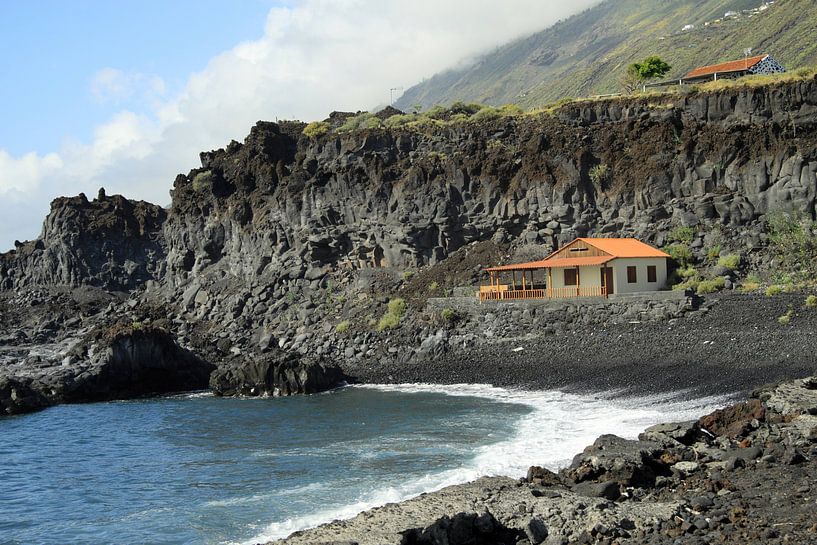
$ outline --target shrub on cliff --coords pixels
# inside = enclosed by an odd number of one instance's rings
[[[722,290],[725,286],[725,279],[722,277],[718,277],[713,279],[701,281],[698,285],[696,291],[697,295],[702,295],[716,292]]]
[[[514,104],[507,104],[498,108],[489,106],[483,108],[471,116],[470,120],[477,123],[484,122],[500,118],[499,117],[520,115],[525,112],[520,107]]]
[[[694,257],[691,249],[687,244],[679,243],[675,243],[665,248],[665,250],[675,262],[682,266],[685,266],[692,262]]]
[[[720,245],[715,245],[707,249],[706,255],[708,260],[713,261],[720,257],[721,247]]]
[[[591,182],[595,187],[599,189],[603,189],[606,182],[607,182],[610,173],[609,168],[606,164],[602,163],[591,168],[589,172],[589,177]]]
[[[765,291],[765,295],[769,297],[775,296],[781,294],[784,290],[782,286],[778,285],[770,285]]]
[[[740,290],[746,292],[757,291],[760,287],[761,281],[758,275],[753,273],[748,275],[742,283]]]
[[[202,191],[210,187],[212,183],[212,173],[209,169],[196,174],[193,179],[192,184],[192,188],[196,191]]]
[[[404,315],[407,307],[405,300],[401,298],[396,298],[391,300],[390,300],[387,306],[388,310],[388,313],[395,315],[399,318]]]
[[[395,128],[403,126],[415,120],[417,116],[409,114],[397,114],[389,117],[384,121],[384,125],[388,128]]]
[[[672,290],[676,291],[679,290],[690,290],[697,291],[699,286],[702,281],[700,277],[696,276],[676,284],[672,286]]]
[[[732,271],[737,270],[740,266],[741,260],[741,256],[737,254],[722,255],[718,261],[718,265],[723,268]]]
[[[767,216],[767,227],[772,248],[779,262],[779,270],[783,273],[791,273],[793,281],[809,281],[817,276],[817,223],[809,218],[791,214],[778,213]]]
[[[698,274],[697,270],[691,266],[686,266],[688,267],[677,269],[677,273],[680,278],[686,279],[695,278]]]
[[[456,318],[456,312],[451,308],[444,308],[441,312],[441,316],[442,320],[448,323],[452,323]]]
[[[318,138],[328,133],[330,129],[329,123],[322,121],[315,121],[308,124],[303,130],[303,134],[308,137],[313,139]]]
[[[374,128],[380,124],[380,120],[374,114],[367,112],[363,112],[359,114],[348,118],[337,130],[337,132],[348,132],[365,128]]]
[[[805,306],[809,308],[813,308],[817,307],[817,296],[813,295],[808,295],[805,301]]]
[[[682,243],[687,245],[691,243],[694,237],[694,231],[692,227],[686,226],[682,226],[674,229],[670,232],[668,238],[672,241]]]
[[[372,116],[365,119],[361,124],[361,129],[372,129],[381,128],[383,125],[382,121],[376,116]]]
[[[342,321],[336,325],[335,330],[337,333],[342,334],[348,331],[351,326],[351,324],[349,320],[344,320]]]
[[[390,300],[387,306],[387,312],[382,316],[377,325],[377,330],[381,332],[389,329],[393,329],[399,326],[401,318],[405,313],[407,306],[405,300],[401,298],[397,298]]]

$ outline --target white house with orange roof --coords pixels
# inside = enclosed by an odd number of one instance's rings
[[[580,297],[605,297],[616,294],[636,293],[662,290],[666,288],[668,254],[634,238],[578,238],[539,261],[489,267],[485,269],[489,275],[490,281],[488,285],[480,286],[479,297],[481,301],[515,299],[534,299]]]

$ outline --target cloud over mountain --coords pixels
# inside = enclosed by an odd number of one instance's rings
[[[370,109],[389,102],[389,88],[404,87],[504,42],[545,27],[559,19],[594,4],[596,0],[578,0],[569,4],[537,0],[510,0],[502,3],[485,0],[402,0],[384,3],[378,0],[305,0],[269,11],[261,39],[241,43],[211,59],[204,69],[190,75],[181,93],[167,98],[163,81],[148,75],[129,74],[112,67],[101,67],[89,84],[89,92],[102,101],[114,101],[138,92],[150,96],[145,111],[123,110],[95,129],[90,142],[68,142],[52,153],[12,156],[0,147],[0,250],[10,247],[14,239],[34,238],[51,198],[83,191],[93,196],[98,188],[160,203],[169,203],[168,191],[176,173],[197,165],[197,152],[223,146],[232,138],[241,139],[258,119],[295,118],[310,120],[323,118],[332,110]]]

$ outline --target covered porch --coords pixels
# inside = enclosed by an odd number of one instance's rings
[[[612,260],[613,256],[592,256],[594,257],[554,258],[525,263],[485,268],[489,275],[489,284],[480,286],[478,296],[481,301],[514,300],[523,299],[559,299],[577,297],[607,297],[613,284],[613,269],[606,264]]]

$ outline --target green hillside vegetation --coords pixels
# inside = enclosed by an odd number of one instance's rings
[[[680,97],[732,88],[766,86],[785,82],[802,81],[817,78],[817,65],[798,69],[787,73],[766,75],[753,75],[733,80],[719,80],[701,84],[652,88],[645,92],[637,92],[633,95],[623,95],[615,97],[594,97],[578,99],[565,98],[543,106],[526,110],[515,104],[508,104],[498,107],[483,104],[456,102],[448,106],[436,105],[424,111],[405,114],[400,113],[381,119],[380,113],[360,112],[346,116],[340,124],[333,125],[328,121],[317,121],[307,124],[302,133],[309,138],[320,138],[327,134],[334,135],[365,130],[388,129],[401,129],[409,131],[427,133],[433,129],[461,124],[478,124],[502,118],[549,116],[554,115],[560,108],[571,105],[601,101],[627,101],[633,96],[646,100],[648,105],[658,108],[672,107],[673,101]],[[608,165],[600,164],[591,169],[589,175],[592,183],[602,189],[609,176]],[[208,171],[197,175],[193,182],[195,189],[199,176],[210,175]]]
[[[779,0],[763,11],[753,13],[741,13],[738,17],[723,19],[727,11],[751,10],[760,6],[763,0],[606,0],[596,6],[538,33],[503,46],[488,54],[469,68],[441,73],[407,90],[395,106],[407,110],[417,103],[426,108],[439,104],[449,104],[457,101],[493,104],[515,103],[526,108],[540,107],[566,97],[583,97],[620,92],[628,65],[656,55],[673,67],[668,78],[678,77],[698,66],[742,58],[744,49],[750,46],[755,54],[770,53],[790,71],[817,62],[817,13],[811,0]],[[681,31],[685,25],[696,25],[693,30]]]

